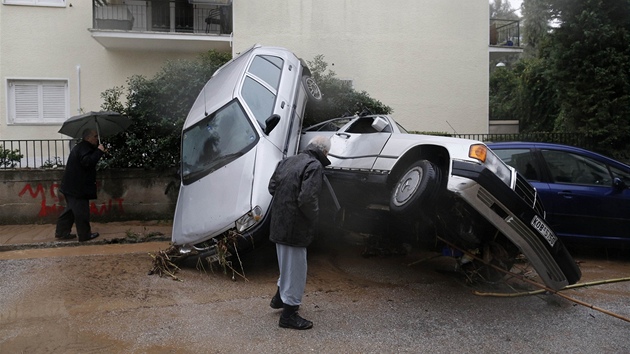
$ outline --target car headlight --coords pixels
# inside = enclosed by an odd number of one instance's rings
[[[512,178],[512,170],[493,152],[484,144],[475,144],[470,146],[469,151],[469,157],[476,159],[483,163],[487,168],[500,178],[506,185],[512,188],[511,182]]]
[[[248,229],[255,224],[259,222],[262,218],[262,209],[260,206],[256,206],[251,210],[236,221],[236,228],[238,232],[242,232]]]

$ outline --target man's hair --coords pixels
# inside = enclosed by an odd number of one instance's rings
[[[314,146],[323,152],[329,152],[331,147],[331,143],[329,137],[319,135],[314,137],[309,141],[309,145],[313,145]]]
[[[95,130],[91,128],[87,128],[83,130],[82,135],[82,139],[86,139],[88,136],[94,132],[95,132]]]

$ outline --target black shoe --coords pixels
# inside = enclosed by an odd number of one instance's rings
[[[309,329],[313,327],[313,322],[310,321],[303,318],[296,312],[294,312],[287,318],[281,315],[279,322],[279,326],[283,328],[288,328],[300,330],[304,330]]]
[[[78,242],[84,242],[89,241],[98,237],[99,235],[99,233],[91,233],[87,238],[83,239],[79,238]]]
[[[283,308],[284,304],[281,299],[279,292],[279,288],[278,290],[271,300],[270,305],[271,308],[275,309],[279,309]]]
[[[68,233],[68,234],[57,235],[56,233],[55,237],[56,239],[63,240],[67,240],[76,238],[77,236],[76,234],[72,234]]]

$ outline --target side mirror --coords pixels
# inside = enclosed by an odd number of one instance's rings
[[[376,117],[372,123],[372,126],[376,131],[381,132],[385,129],[388,125],[387,121],[381,117]]]
[[[272,130],[276,127],[280,120],[280,116],[278,114],[274,114],[265,120],[265,125],[264,134],[269,135]]]
[[[613,180],[613,185],[614,189],[621,191],[622,190],[628,188],[628,187],[624,181],[620,178],[619,177],[615,177]]]

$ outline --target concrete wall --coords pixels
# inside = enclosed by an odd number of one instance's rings
[[[138,169],[99,171],[97,175],[98,198],[91,201],[91,220],[101,222],[132,220],[172,220],[177,198],[179,182],[175,172],[149,171]],[[57,217],[65,206],[65,199],[58,190],[64,170],[6,170],[0,172],[0,224],[30,224],[55,223]]]

